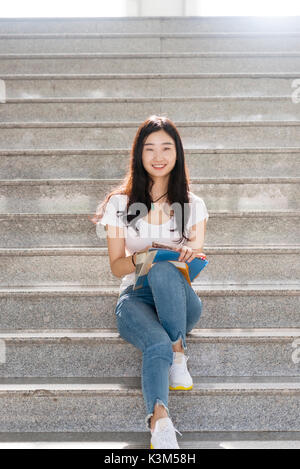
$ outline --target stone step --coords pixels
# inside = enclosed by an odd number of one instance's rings
[[[116,286],[106,287],[79,286],[75,287],[68,286],[14,287],[0,288],[0,328],[3,332],[7,330],[20,329],[88,329],[101,328],[105,329],[116,328],[115,309],[120,288]],[[193,289],[201,299],[203,306],[202,313],[197,328],[235,328],[237,324],[242,328],[285,328],[300,327],[300,289],[299,284],[269,285],[259,284],[255,285],[237,284],[227,285],[218,284],[204,285],[193,285]]]
[[[289,96],[273,97],[196,97],[128,98],[42,98],[8,99],[5,104],[0,105],[0,119],[4,122],[82,122],[91,121],[99,116],[103,117],[102,123],[116,121],[121,115],[124,120],[135,122],[139,118],[142,122],[146,115],[151,115],[154,108],[157,114],[166,114],[177,120],[200,120],[213,121],[227,119],[231,121],[251,121],[258,122],[266,120],[275,121],[282,120],[300,120],[300,106],[293,102],[291,94]]]
[[[126,166],[130,158],[130,150],[123,149],[91,150],[50,150],[0,150],[0,179],[58,179],[81,178],[96,179],[101,178],[112,179],[120,179],[124,177],[126,172]],[[185,159],[192,178],[214,178],[218,177],[225,178],[231,178],[233,174],[237,177],[300,177],[300,147],[282,148],[275,147],[267,149],[260,148],[222,149],[185,149]]]
[[[95,377],[138,377],[142,366],[142,355],[140,351],[123,340],[116,329],[70,330],[57,330],[29,331],[24,330],[0,332],[0,342],[5,346],[5,360],[1,360],[0,376],[4,378],[23,377]],[[188,364],[191,375],[200,377],[223,376],[299,376],[300,366],[300,328],[280,329],[194,329],[187,336],[187,342],[189,360]]]
[[[183,70],[189,70],[189,73],[250,73],[265,72],[280,73],[284,72],[293,73],[300,71],[300,52],[227,52],[210,52],[204,53],[200,52],[170,53],[163,52],[155,53],[143,53],[81,53],[33,54],[0,54],[1,74],[61,73],[79,73],[83,70],[87,73],[151,73],[155,70],[160,73],[178,73],[178,62]]]
[[[126,121],[122,122],[102,122],[91,121],[87,122],[0,122],[0,150],[57,149],[92,149],[96,147],[100,149],[119,149],[131,146],[141,122]],[[299,143],[300,120],[288,121],[249,121],[194,121],[174,122],[181,136],[183,147],[194,148],[242,148],[246,147],[253,148],[260,147],[265,149],[276,146],[283,148],[296,146],[298,149]],[[145,115],[145,119],[149,116]]]
[[[107,193],[115,187],[119,181],[115,179],[81,179],[22,179],[0,180],[0,214],[15,213],[69,213],[83,214],[94,212]],[[203,198],[209,211],[227,211],[236,213],[254,211],[269,212],[286,211],[299,212],[300,189],[299,178],[204,178],[191,180],[190,191]],[[98,236],[107,238],[102,225],[98,229]],[[88,224],[94,226],[87,218]]]
[[[80,432],[60,432],[56,433],[50,432],[36,432],[10,433],[0,433],[0,449],[122,449],[120,450],[144,449],[148,450],[150,447],[150,432],[88,432],[84,433]],[[181,449],[296,449],[300,449],[300,432],[198,432],[185,432],[178,440]],[[124,456],[118,455],[106,454],[113,463],[112,456],[116,463]],[[148,456],[139,454],[139,462],[144,458],[148,462]],[[195,461],[197,461],[197,455],[195,455]],[[193,458],[194,454],[189,456]]]
[[[39,249],[0,249],[2,268],[0,274],[0,286],[4,287],[57,286],[112,286],[120,285],[120,279],[112,274],[110,267],[107,249],[103,248],[43,248]],[[267,285],[273,283],[277,285],[299,284],[300,270],[299,259],[300,245],[284,247],[249,246],[233,247],[203,247],[209,261],[209,264],[192,283],[204,285],[218,284],[229,285],[233,283],[246,283],[250,285]]]
[[[168,32],[173,33],[188,32],[300,32],[300,22],[298,16],[273,17],[245,16],[233,16],[224,17],[202,16],[176,17],[172,16],[152,17],[135,17],[131,17],[67,18],[0,18],[0,32],[13,34],[18,33],[113,33],[147,33]]]
[[[107,33],[71,33],[13,34],[0,34],[1,49],[6,53],[79,53],[101,52],[136,53],[141,51],[146,52],[227,52],[233,51],[250,52],[263,51],[282,52],[299,51],[299,43],[300,33],[287,32],[273,33],[249,33],[245,32],[233,33],[225,33]]]
[[[85,98],[134,97],[152,97],[163,96],[167,97],[182,96],[230,96],[256,96],[274,96],[291,95],[297,88],[298,73],[213,73],[209,74],[201,73],[174,73],[122,74],[118,73],[100,74],[38,74],[5,74],[0,70],[0,79],[5,81],[7,98],[40,98],[81,97]]]
[[[121,430],[125,432],[146,432],[145,422],[146,412],[139,378],[92,380],[64,379],[24,380],[2,380],[0,387],[1,406],[0,411],[0,432],[117,432]],[[191,391],[170,391],[168,406],[173,423],[180,432],[190,431],[210,432],[214,431],[255,432],[299,432],[300,383],[299,377],[253,378],[223,377],[225,378],[199,378]]]
[[[52,214],[45,214],[35,213],[31,214],[13,213],[0,215],[0,248],[24,248],[47,247],[98,247],[107,245],[106,233],[103,225],[99,225],[97,231],[93,225],[87,222],[88,217],[92,217],[93,213],[87,214],[66,213]],[[299,241],[300,223],[300,212],[243,212],[239,213],[229,212],[210,212],[209,222],[206,229],[206,238],[211,246],[260,245],[270,246],[291,245],[295,244]]]

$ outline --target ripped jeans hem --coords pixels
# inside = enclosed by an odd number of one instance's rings
[[[151,430],[151,426],[150,419],[154,414],[153,412],[149,414],[145,417],[146,428]],[[156,404],[163,405],[166,410],[168,414],[168,417],[170,417],[169,410],[167,406],[159,399],[156,399],[155,403],[154,404],[154,408]]]
[[[185,352],[186,350],[187,352],[187,348],[185,336],[180,332],[179,331],[178,338],[174,341],[172,341],[172,345],[178,344],[177,343],[181,338],[182,344],[182,346]]]

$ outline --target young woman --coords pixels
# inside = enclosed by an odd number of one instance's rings
[[[130,160],[130,168],[122,184],[108,195],[93,219],[93,223],[99,222],[106,227],[108,248],[111,271],[117,277],[122,279],[115,311],[118,330],[122,338],[142,351],[143,355],[142,370],[142,389],[147,412],[146,425],[151,431],[151,448],[179,448],[176,438],[176,431],[170,418],[168,407],[168,398],[169,390],[190,390],[194,385],[186,365],[187,358],[184,353],[187,349],[186,336],[198,322],[202,309],[202,302],[180,271],[170,262],[165,261],[154,264],[148,274],[149,286],[133,290],[135,275],[136,253],[147,251],[154,241],[170,245],[180,252],[179,260],[188,263],[196,257],[202,257],[206,225],[209,216],[204,201],[189,190],[189,178],[181,139],[175,124],[167,118],[153,115],[149,117],[139,128],[134,140]]]

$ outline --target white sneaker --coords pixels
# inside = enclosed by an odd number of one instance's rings
[[[184,353],[177,352],[173,352],[173,363],[170,368],[169,373],[169,390],[189,390],[193,388],[193,381],[191,376],[187,368],[187,362],[189,357],[185,357]]]
[[[152,433],[151,442],[151,449],[179,449],[176,437],[176,432],[183,436],[179,431],[175,429],[171,420],[168,416],[164,418],[161,418],[156,421],[154,429]]]

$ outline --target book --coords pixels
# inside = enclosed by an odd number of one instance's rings
[[[136,290],[149,285],[147,277],[150,269],[155,263],[163,261],[169,261],[179,270],[186,279],[189,284],[195,279],[209,262],[205,256],[194,258],[191,262],[177,261],[181,253],[177,251],[173,247],[166,244],[152,242],[152,246],[147,252],[137,253],[136,258],[135,283],[132,290]]]

